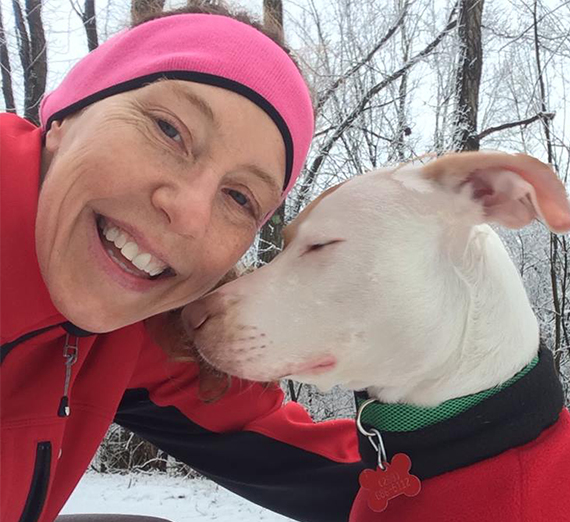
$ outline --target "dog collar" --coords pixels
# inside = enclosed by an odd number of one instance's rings
[[[381,432],[388,459],[397,453],[406,453],[412,460],[412,473],[423,480],[495,456],[509,449],[532,441],[545,429],[555,423],[564,404],[564,395],[555,368],[551,352],[543,347],[536,358],[531,363],[503,385],[474,395],[449,401],[435,408],[420,408],[407,405],[370,404],[362,411],[361,422],[366,429],[373,428]],[[364,462],[374,467],[379,457],[366,436],[359,432],[359,449]],[[365,392],[356,394],[357,406],[369,398]]]
[[[501,385],[478,393],[448,400],[435,407],[422,407],[408,404],[375,402],[368,405],[362,410],[361,417],[362,424],[376,429],[382,432],[408,432],[418,430],[454,417],[496,394],[516,382],[536,366],[539,360],[538,354],[529,364],[510,379]],[[367,399],[357,395],[356,400],[357,407],[359,410]]]

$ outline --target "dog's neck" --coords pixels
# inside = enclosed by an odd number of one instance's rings
[[[441,313],[447,327],[439,329],[439,338],[434,348],[443,356],[426,362],[424,375],[417,376],[406,386],[386,387],[372,386],[367,388],[370,397],[377,398],[383,402],[400,402],[428,406],[434,406],[450,399],[480,392],[501,384],[507,381],[529,363],[538,352],[539,338],[538,324],[531,308],[520,277],[497,235],[487,225],[472,228],[470,239],[464,248],[456,249],[457,245],[450,245],[450,256],[455,257],[452,264],[455,270],[455,295],[450,297],[448,306]],[[425,338],[433,344],[434,334],[426,332]],[[422,332],[416,332],[415,339],[423,338]]]

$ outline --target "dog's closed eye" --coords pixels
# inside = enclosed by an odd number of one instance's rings
[[[342,239],[334,239],[336,240],[321,241],[323,242],[314,243],[308,246],[302,255],[304,255],[310,252],[313,252],[321,250],[326,247],[335,244],[345,241]]]

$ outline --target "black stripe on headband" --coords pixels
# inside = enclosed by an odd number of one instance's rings
[[[236,81],[222,77],[206,73],[191,71],[165,71],[151,74],[135,78],[109,87],[86,97],[58,111],[51,116],[46,123],[46,130],[48,130],[53,122],[64,118],[96,102],[111,96],[139,88],[162,79],[182,80],[205,84],[226,89],[241,95],[250,100],[264,111],[274,122],[281,134],[285,147],[285,154],[286,164],[283,191],[288,186],[292,173],[294,150],[293,141],[288,127],[284,119],[273,105],[256,91]]]

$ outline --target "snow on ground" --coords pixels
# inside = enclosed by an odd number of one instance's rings
[[[205,479],[188,479],[157,474],[149,475],[105,475],[94,473],[87,473],[83,478],[64,508],[61,514],[102,513],[149,515],[166,518],[174,522],[287,522],[291,519],[261,508]]]

